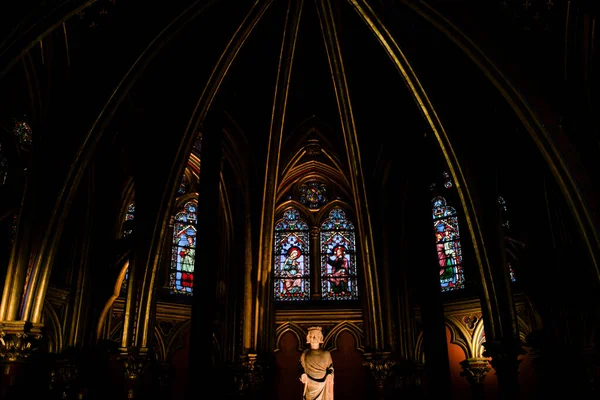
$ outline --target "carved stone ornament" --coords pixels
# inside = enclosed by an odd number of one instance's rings
[[[376,382],[378,388],[384,388],[385,383],[388,379],[393,373],[393,368],[396,364],[396,361],[390,359],[387,354],[382,354],[380,355],[366,355],[367,359],[366,361],[363,361],[362,365],[368,368],[371,372]]]
[[[524,349],[517,343],[497,341],[486,341],[483,345],[486,350],[482,353],[486,357],[491,357],[490,364],[495,370],[497,375],[507,372],[508,374],[518,370],[521,360],[519,359],[519,355],[525,354]]]
[[[52,392],[59,392],[62,398],[67,398],[69,391],[79,377],[79,370],[77,366],[68,362],[58,362],[56,366],[50,370],[49,385],[49,390]]]
[[[3,329],[0,332],[0,360],[11,362],[22,362],[26,360],[32,352],[37,349],[36,344],[42,337],[41,333],[35,332],[11,332]]]
[[[125,378],[129,379],[134,380],[140,377],[148,366],[150,361],[147,358],[131,356],[121,358],[125,368]]]
[[[482,384],[485,378],[487,373],[491,370],[488,359],[484,358],[469,358],[459,363],[464,370],[459,374],[466,378],[470,385],[477,385]]]
[[[321,155],[321,146],[318,139],[309,139],[308,143],[306,146],[306,151],[308,155],[312,157],[316,157]]]
[[[234,372],[233,381],[235,389],[240,396],[249,390],[258,390],[265,379],[264,372],[265,374],[265,368],[264,361],[262,362],[258,361],[258,355],[254,353],[251,353],[241,357],[241,359],[234,368]]]

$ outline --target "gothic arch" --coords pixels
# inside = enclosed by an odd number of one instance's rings
[[[175,331],[166,344],[165,349],[165,360],[169,360],[173,355],[176,350],[183,348],[184,344],[184,339],[185,335],[191,328],[191,320],[187,320],[177,327]]]
[[[450,316],[445,318],[445,326],[449,329],[450,333],[450,343],[457,345],[462,349],[464,353],[466,358],[470,358],[472,353],[471,348],[472,340],[470,332],[466,328],[461,322]]]
[[[350,333],[354,339],[356,344],[356,350],[364,354],[365,349],[363,344],[364,338],[364,333],[362,329],[357,325],[347,321],[343,321],[332,328],[328,332],[324,339],[324,345],[331,351],[336,351],[338,339],[341,333],[346,332]]]
[[[156,355],[159,361],[165,362],[166,360],[167,349],[162,335],[159,328],[156,325],[154,328],[154,336],[157,353]]]
[[[48,340],[47,344],[48,348],[48,352],[57,354],[61,353],[64,344],[63,341],[62,327],[57,313],[53,305],[46,301],[44,308],[44,320],[46,332],[46,336]]]
[[[274,352],[276,353],[280,351],[280,345],[282,336],[290,331],[297,338],[298,344],[298,351],[302,351],[304,349],[303,345],[306,341],[306,337],[307,333],[298,325],[292,322],[287,322],[277,327],[275,334],[276,337],[275,342],[275,348]]]

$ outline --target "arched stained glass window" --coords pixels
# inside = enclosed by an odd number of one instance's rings
[[[174,221],[170,272],[169,281],[170,290],[172,294],[178,294],[191,295],[193,292],[193,280],[195,263],[197,214],[197,201],[188,201],[183,207],[175,216]]]
[[[310,299],[310,253],[309,230],[307,223],[302,220],[298,211],[292,208],[285,211],[282,218],[275,225],[274,271],[274,294],[275,300],[284,301],[298,301]]]
[[[447,200],[443,197],[439,196],[432,199],[433,210],[432,211],[434,231],[436,240],[436,245],[440,274],[440,283],[442,291],[450,291],[464,288],[464,276],[462,264],[462,253],[457,215],[454,208],[447,205]]]
[[[325,300],[354,300],[358,298],[355,240],[355,229],[353,224],[347,220],[345,212],[340,208],[334,208],[330,212],[327,220],[322,223],[320,229],[321,265],[321,282],[322,298]]]

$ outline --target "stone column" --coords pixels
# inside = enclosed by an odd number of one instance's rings
[[[484,398],[483,383],[487,374],[491,369],[487,358],[468,358],[461,362],[460,364],[463,370],[460,375],[466,378],[471,387],[473,400],[479,400]]]
[[[310,232],[310,240],[311,248],[314,249],[313,252],[311,262],[312,266],[311,271],[311,299],[321,300],[321,292],[320,288],[321,282],[321,269],[320,265],[321,261],[321,255],[319,245],[319,233],[320,231],[318,227],[313,227]]]
[[[223,114],[219,111],[214,111],[208,115],[203,127],[202,146],[201,154],[202,164],[199,181],[198,196],[196,253],[194,283],[194,292],[192,300],[192,312],[190,350],[189,367],[189,398],[203,398],[206,394],[206,388],[215,385],[223,388],[225,376],[216,370],[213,345],[214,322],[216,317],[217,300],[216,302],[217,270],[221,267],[222,261],[218,250],[222,244],[220,241],[219,228],[220,179],[223,149]]]
[[[424,370],[427,384],[425,388],[429,396],[433,398],[447,396],[452,386],[446,333],[444,299],[440,285],[439,262],[436,252],[434,230],[432,219],[432,200],[433,196],[428,185],[424,182],[416,185],[413,190],[419,190],[423,195],[414,197],[411,207],[414,211],[413,215],[406,217],[413,219],[414,229],[412,233],[415,238],[423,238],[422,243],[411,242],[410,254],[416,259],[423,257],[424,265],[416,270],[414,274],[416,279],[417,297],[421,314],[423,345],[425,361]]]

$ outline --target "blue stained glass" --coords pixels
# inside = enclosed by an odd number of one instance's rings
[[[310,299],[310,246],[308,225],[301,219],[298,211],[294,209],[288,209],[284,213],[282,218],[276,223],[275,228],[274,269],[274,298],[278,301],[301,301]]]
[[[300,217],[299,212],[295,209],[288,209],[283,213],[283,218],[276,223],[275,228],[276,231],[289,230],[291,231],[296,230],[308,230],[308,226]]]
[[[354,225],[346,219],[345,212],[340,208],[333,208],[329,215],[329,218],[321,224],[320,242],[321,250],[321,292],[323,300],[354,300],[358,298],[355,238]]]
[[[187,193],[189,184],[188,183],[188,179],[186,175],[183,175],[181,180],[180,185],[178,189],[178,195],[182,195],[186,193]]]
[[[321,226],[321,230],[346,230],[350,231],[354,230],[354,225],[346,219],[345,212],[340,208],[335,208],[330,211],[328,220],[325,221]]]
[[[181,211],[175,215],[175,221],[173,229],[173,235],[171,257],[171,265],[169,279],[169,284],[172,294],[178,294],[191,295],[193,292],[196,244],[197,204],[194,200],[186,203]]]
[[[433,208],[432,212],[437,254],[440,273],[440,285],[442,291],[450,291],[464,288],[464,277],[462,263],[462,250],[460,240],[458,221],[454,208],[447,205],[446,199],[442,197],[436,197],[432,200]]]

